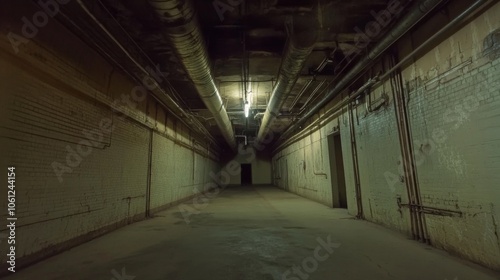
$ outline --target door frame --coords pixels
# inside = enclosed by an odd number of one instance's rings
[[[336,131],[327,135],[328,151],[329,160],[330,166],[330,179],[332,191],[332,208],[342,208],[347,209],[348,205],[347,200],[347,188],[345,178],[345,168],[343,158],[344,157],[342,147],[342,143],[340,131]],[[338,157],[337,152],[340,151],[340,160]]]

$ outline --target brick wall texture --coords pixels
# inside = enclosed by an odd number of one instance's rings
[[[483,54],[483,39],[499,28],[500,4],[496,4],[418,59],[402,72],[411,137],[413,145],[417,178],[424,206],[453,211],[451,215],[425,214],[426,224],[432,244],[479,263],[496,269],[500,268],[500,82],[500,59]],[[353,215],[357,214],[357,209],[350,136],[350,121],[354,122],[354,133],[356,139],[363,211],[366,219],[406,233],[410,233],[409,209],[398,206],[398,199],[404,204],[409,203],[403,174],[399,171],[402,167],[401,148],[398,132],[394,102],[390,84],[386,82],[372,90],[373,100],[379,99],[384,92],[389,98],[387,105],[369,113],[365,107],[365,98],[354,108],[354,118],[350,120],[346,107],[338,116],[319,129],[315,126],[293,143],[273,154],[274,183],[282,188],[328,205],[332,205],[332,186],[330,182],[330,167],[328,158],[322,158],[320,154],[328,155],[327,135],[332,132],[334,127],[339,127],[342,145],[347,190],[348,210]],[[316,174],[324,171],[327,175]]]
[[[194,142],[191,130],[181,123],[149,94],[142,97],[134,96],[132,89],[138,85],[54,20],[29,42],[20,45],[17,54],[5,35],[20,28],[2,23],[0,46],[0,88],[2,108],[7,108],[0,123],[0,139],[2,163],[2,180],[7,183],[7,166],[16,166],[16,207],[17,225],[16,246],[17,266],[36,261],[91,239],[101,234],[146,217],[147,200],[150,196],[149,208],[152,213],[194,195],[212,180],[208,173],[219,171],[218,156],[202,140]],[[0,201],[0,219],[6,221],[6,198]],[[27,9],[14,16],[10,23],[20,23],[21,14],[33,12]],[[54,41],[53,34],[58,34],[65,38],[63,43]],[[0,239],[1,252],[7,252],[7,243]],[[6,254],[1,254],[1,264],[6,264]],[[6,227],[1,227],[0,234],[6,233]]]

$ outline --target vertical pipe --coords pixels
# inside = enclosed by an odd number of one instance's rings
[[[353,167],[355,184],[355,188],[357,205],[358,212],[357,214],[357,218],[364,219],[361,191],[360,185],[359,168],[357,149],[356,139],[355,134],[355,129],[353,113],[353,108],[352,103],[349,103],[348,110],[349,110],[350,128],[351,144],[351,148]]]
[[[423,242],[429,243],[430,241],[428,237],[427,232],[425,221],[425,216],[422,210],[422,204],[415,162],[414,160],[413,145],[411,133],[410,123],[408,119],[408,110],[406,104],[406,99],[404,93],[404,88],[402,75],[399,70],[397,73],[397,79],[399,90],[401,94],[402,107],[404,115],[405,132],[407,140],[408,154],[408,158],[411,175],[413,190],[414,188],[414,195],[417,219],[418,219],[421,238]]]
[[[147,183],[146,188],[146,205],[145,214],[146,218],[150,217],[150,213],[151,203],[150,204],[151,197],[151,193],[152,163],[152,159],[153,139],[154,133],[152,129],[150,129],[149,132],[149,138],[148,161]]]
[[[401,38],[405,34],[416,24],[422,20],[425,16],[436,8],[440,4],[445,0],[422,0],[415,3],[412,7],[388,33],[382,38],[370,49],[368,54],[360,59],[342,78],[333,88],[328,91],[322,99],[315,103],[313,107],[298,120],[289,127],[286,131],[282,133],[280,139],[283,139],[289,136],[295,129],[299,127],[308,120],[318,111],[322,108],[331,100],[347,88],[352,81],[367,67],[370,65],[393,44]]]
[[[400,140],[404,171],[405,175],[405,183],[406,183],[409,195],[409,200],[410,214],[412,218],[412,222],[415,226],[413,234],[414,238],[423,242],[429,242],[424,217],[422,210],[421,200],[414,158],[412,141],[405,96],[402,76],[400,71],[392,74],[391,85],[393,88],[393,94],[395,101],[396,111],[396,115],[398,126],[398,132]],[[395,55],[391,56],[391,64],[396,66],[396,56]]]
[[[401,162],[404,174],[408,174],[407,166],[406,161],[406,152],[404,135],[402,131],[401,117],[400,117],[402,113],[400,103],[401,103],[399,94],[397,92],[397,86],[396,88],[394,73],[390,78],[391,88],[394,101],[396,120],[398,131],[398,135],[400,146],[402,162]],[[407,191],[408,200],[410,217],[412,238],[418,240],[419,238],[418,223],[413,205],[414,205],[414,195],[413,190],[405,175],[405,184]],[[394,63],[392,55],[389,62],[391,67]]]

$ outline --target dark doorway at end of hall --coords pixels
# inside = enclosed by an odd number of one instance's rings
[[[252,183],[252,171],[251,164],[241,164],[241,185],[251,185]]]

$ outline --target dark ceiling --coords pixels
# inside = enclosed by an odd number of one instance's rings
[[[257,133],[262,116],[265,111],[279,72],[283,54],[291,29],[300,29],[317,33],[317,39],[312,52],[307,58],[295,84],[287,97],[273,125],[278,134],[320,97],[324,94],[326,89],[350,67],[351,59],[345,59],[345,54],[354,48],[357,41],[357,28],[364,30],[367,23],[375,20],[374,14],[387,8],[388,3],[395,0],[359,0],[355,1],[335,0],[311,0],[307,1],[291,0],[217,0],[213,1],[201,0],[191,0],[202,30],[215,82],[235,131],[237,135],[245,134],[252,139]],[[211,113],[207,109],[168,40],[162,33],[163,23],[147,0],[89,0],[84,2],[95,16],[134,54],[143,62],[150,65],[158,65],[168,78],[186,110],[198,117],[213,134],[223,142],[220,131]],[[89,22],[84,14],[75,6],[73,12],[75,16],[74,21],[81,21],[78,26],[89,27],[84,31],[89,38],[105,38]],[[248,90],[252,92],[251,113],[247,119],[244,115],[244,79]],[[372,44],[391,27],[387,26],[382,32],[371,40]],[[398,2],[402,7],[408,4],[410,0],[402,0]],[[121,59],[119,53],[111,51],[117,55],[114,59]]]

